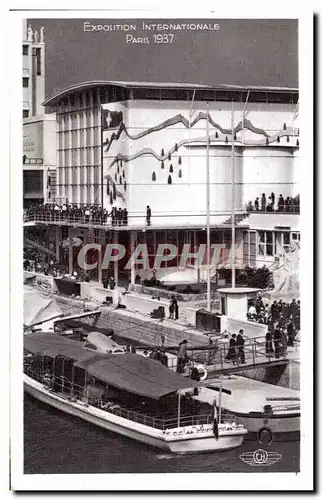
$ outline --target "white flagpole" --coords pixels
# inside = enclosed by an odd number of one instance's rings
[[[245,119],[246,108],[247,106],[250,93],[250,90],[248,90],[248,92],[246,100],[243,111],[242,118],[242,142],[244,146],[244,137]]]
[[[207,101],[207,114],[206,135],[207,147],[206,154],[207,152],[206,165],[206,201],[207,221],[206,219],[207,225],[207,311],[211,311],[211,294],[210,271],[210,182],[209,159],[209,104]]]
[[[232,99],[232,157],[231,180],[231,236],[232,234],[231,243],[231,258],[232,280],[232,288],[235,288],[236,281],[235,264],[235,160],[234,137],[234,102]]]

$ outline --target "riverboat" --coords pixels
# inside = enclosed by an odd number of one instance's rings
[[[217,404],[214,399],[213,405],[196,403],[192,396],[200,390],[201,384],[181,376],[166,368],[160,362],[130,353],[116,356],[112,353],[94,353],[84,348],[81,343],[52,333],[37,333],[24,336],[24,387],[26,392],[44,403],[106,429],[147,444],[178,454],[212,452],[232,449],[240,446],[247,432],[243,425],[228,420],[223,422],[217,410]]]

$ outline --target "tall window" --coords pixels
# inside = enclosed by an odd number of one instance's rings
[[[23,45],[23,55],[28,55],[29,51],[29,46],[27,45]]]
[[[263,256],[272,256],[274,255],[273,248],[273,233],[270,231],[259,231],[258,234],[258,255]]]
[[[28,118],[29,116],[29,110],[23,110],[23,118]]]
[[[22,80],[23,86],[24,88],[28,88],[29,86],[29,78],[25,77],[24,76]]]

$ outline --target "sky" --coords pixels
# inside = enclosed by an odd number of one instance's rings
[[[186,82],[198,84],[256,85],[290,87],[298,87],[298,29],[297,20],[215,19],[192,20],[179,19],[145,20],[146,23],[196,23],[219,24],[219,31],[168,31],[174,34],[173,42],[166,44],[154,43],[153,32],[142,31],[142,19],[85,19],[36,19],[27,20],[34,30],[44,26],[44,37],[46,45],[46,97],[50,97],[55,92],[74,84],[91,80],[111,80],[169,82]],[[126,43],[126,31],[84,31],[84,22],[88,22],[92,25],[105,24],[136,24],[137,28],[135,32],[127,32],[136,38],[149,36],[150,43]]]

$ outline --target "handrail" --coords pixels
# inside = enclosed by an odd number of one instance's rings
[[[282,340],[273,339],[269,342],[265,337],[257,337],[250,339],[246,339],[243,348],[243,355],[236,345],[235,356],[229,359],[227,357],[230,347],[229,341],[219,344],[214,344],[207,349],[207,345],[200,350],[197,348],[187,350],[189,360],[195,363],[203,364],[208,370],[208,366],[212,366],[212,370],[221,370],[230,368],[229,363],[233,363],[237,367],[245,365],[255,365],[257,360],[261,358],[260,362],[270,362],[277,359],[284,360],[288,357],[287,349],[289,345]],[[299,340],[294,340],[293,344],[298,350]]]

